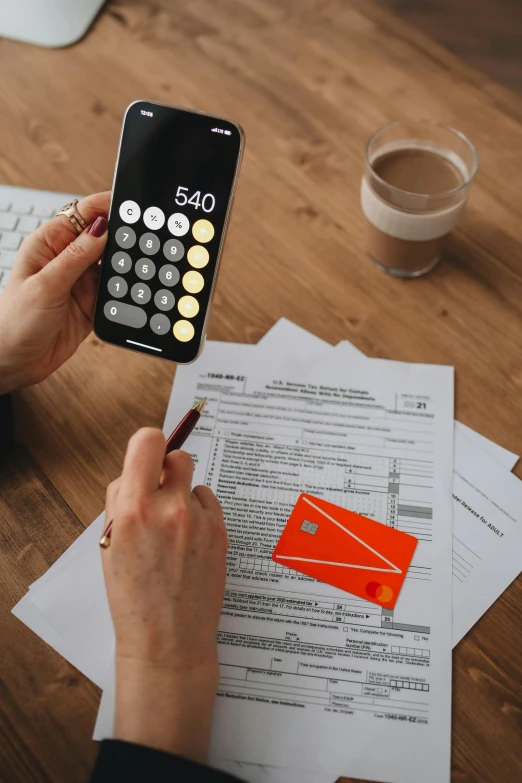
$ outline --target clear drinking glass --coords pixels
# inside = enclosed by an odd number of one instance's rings
[[[361,204],[366,220],[366,247],[372,262],[390,274],[404,278],[420,276],[431,270],[439,261],[444,240],[456,224],[465,206],[470,186],[478,170],[478,155],[472,143],[459,131],[439,123],[426,120],[413,120],[392,123],[377,130],[368,140],[365,152],[365,168],[361,185]]]

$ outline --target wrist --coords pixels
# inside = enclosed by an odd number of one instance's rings
[[[179,669],[116,656],[116,701],[114,734],[115,738],[159,749],[203,763],[207,758],[213,708],[219,675],[219,668],[217,660],[210,665],[201,665]]]

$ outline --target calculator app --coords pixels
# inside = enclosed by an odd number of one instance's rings
[[[241,153],[242,135],[238,126],[229,121],[180,109],[140,101],[129,106],[124,122],[109,221],[109,236],[102,262],[95,316],[95,331],[101,340],[182,363],[193,361],[198,354],[203,337],[231,202],[231,195]]]

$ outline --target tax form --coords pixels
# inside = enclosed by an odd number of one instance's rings
[[[432,783],[449,780],[451,677],[451,502],[453,439],[453,369],[375,361],[348,372],[342,364],[308,367],[309,362],[275,358],[267,371],[254,357],[238,363],[234,348],[223,345],[178,374],[165,425],[167,431],[196,397],[208,396],[207,407],[187,446],[196,461],[196,481],[210,485],[222,501],[230,539],[227,586],[219,637],[221,674],[212,741],[213,757],[295,767],[297,758],[302,769],[403,783],[421,780]],[[405,515],[418,532],[420,544],[392,617],[376,606],[272,562],[271,553],[298,495],[304,490],[394,526]],[[365,471],[365,489],[354,487],[354,470]],[[379,497],[371,488],[382,487]]]

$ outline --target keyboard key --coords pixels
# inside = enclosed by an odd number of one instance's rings
[[[123,249],[130,249],[135,245],[136,241],[136,233],[131,227],[127,226],[122,226],[116,231],[115,235],[115,239],[118,245]]]
[[[27,203],[26,201],[13,201],[11,207],[11,212],[20,215],[26,215],[30,214],[31,209],[32,205]]]
[[[136,306],[111,300],[104,305],[104,315],[110,320],[117,323],[135,328],[141,328],[147,323],[147,316],[144,310]]]
[[[151,298],[151,291],[149,287],[144,283],[135,283],[131,289],[131,296],[134,301],[139,304],[145,304],[149,302]]]
[[[159,271],[158,275],[160,282],[164,285],[171,287],[177,284],[180,278],[180,273],[178,269],[174,266],[170,264],[164,264]]]
[[[3,213],[0,213],[0,230],[6,230],[11,231],[15,228],[17,223],[19,219],[17,215],[7,212]]]
[[[0,212],[6,212],[10,209],[11,205],[11,201],[3,197],[0,197]]]
[[[41,205],[35,205],[32,210],[32,215],[38,218],[50,218],[54,216],[57,210],[52,207],[45,205],[39,204]],[[57,208],[60,209],[60,207]]]
[[[15,232],[10,232],[4,231],[0,240],[0,248],[5,249],[14,250],[18,249],[22,240],[22,236]]]
[[[17,230],[22,233],[30,233],[36,229],[39,226],[40,222],[37,217],[29,216],[23,216],[19,218]],[[1,218],[0,220],[0,228],[1,226]]]
[[[149,280],[153,278],[156,272],[156,267],[153,261],[147,258],[143,258],[136,262],[135,269],[136,274],[140,279],[145,280]]]
[[[110,294],[114,297],[119,298],[125,296],[128,290],[128,284],[126,280],[122,277],[114,276],[109,281],[107,285],[108,290]]]
[[[154,255],[159,251],[160,247],[160,242],[157,236],[150,232],[145,232],[141,237],[139,241],[139,246],[141,251],[147,255]]]
[[[159,289],[156,293],[154,297],[154,302],[156,306],[159,310],[166,311],[172,309],[175,303],[175,298],[171,291],[164,289]]]
[[[158,313],[153,316],[150,321],[150,327],[154,333],[162,335],[167,333],[170,329],[170,322],[167,316]]]
[[[131,269],[132,265],[131,257],[127,252],[119,251],[112,256],[111,262],[113,269],[117,272],[121,274],[126,273]]]
[[[13,267],[15,259],[17,254],[15,251],[7,250],[0,250],[0,267],[3,267],[9,269]]]

